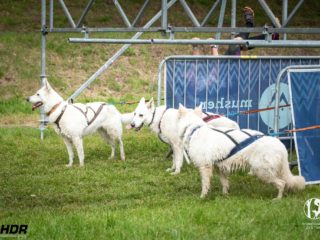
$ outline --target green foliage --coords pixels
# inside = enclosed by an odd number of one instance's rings
[[[127,161],[107,160],[111,149],[98,136],[90,136],[85,139],[85,167],[80,168],[77,159],[73,168],[65,168],[68,157],[63,141],[50,129],[46,131],[44,141],[39,140],[39,130],[27,128],[0,129],[0,215],[1,223],[21,223],[29,225],[28,239],[233,239],[317,239],[318,230],[306,230],[305,224],[310,222],[303,213],[303,206],[306,199],[317,196],[320,186],[308,186],[303,192],[287,192],[282,201],[271,201],[276,194],[276,189],[270,185],[262,183],[252,176],[242,172],[232,175],[230,193],[228,197],[222,196],[218,176],[214,174],[212,190],[206,199],[200,200],[200,179],[198,171],[192,166],[185,164],[180,175],[172,176],[164,171],[172,162],[163,157],[168,148],[146,129],[141,132],[126,132],[124,138]]]

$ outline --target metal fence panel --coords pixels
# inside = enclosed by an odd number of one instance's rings
[[[289,89],[292,106],[292,116],[294,129],[306,128],[307,127],[319,125],[320,117],[320,66],[319,69],[309,69],[289,70]],[[298,159],[298,164],[301,175],[305,178],[307,183],[320,183],[320,150],[319,146],[320,140],[320,129],[313,129],[307,131],[295,132],[294,135]]]
[[[275,106],[275,101],[276,79],[280,71],[284,68],[291,65],[309,65],[320,64],[320,57],[252,57],[220,56],[216,57],[212,56],[174,56],[165,59],[164,86],[165,104],[169,107],[178,108],[179,102],[189,108],[193,108],[201,103],[204,110],[206,111],[225,115],[238,122],[241,128],[252,128],[267,133],[273,132],[274,124],[274,111],[266,111],[255,114],[243,115],[238,112],[273,107]],[[281,130],[292,128],[290,107],[285,107],[280,112],[280,118],[279,125]],[[290,104],[287,80],[286,75],[281,78],[280,93],[280,106]]]

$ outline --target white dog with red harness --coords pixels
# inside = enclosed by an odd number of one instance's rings
[[[145,98],[142,98],[134,112],[134,116],[131,122],[131,128],[135,128],[138,132],[145,124],[150,127],[153,132],[155,132],[162,141],[170,145],[173,151],[173,160],[172,167],[167,169],[168,172],[172,172],[172,174],[179,174],[183,163],[183,159],[184,153],[182,146],[182,142],[179,136],[177,129],[178,114],[178,110],[171,108],[168,109],[164,106],[155,107],[154,102],[152,97],[149,102],[146,103]],[[216,127],[223,126],[231,128],[240,129],[237,123],[223,116],[215,114],[207,114],[203,113],[203,120],[209,124]],[[186,160],[188,161],[188,157],[185,155]]]
[[[71,167],[73,163],[74,154],[72,144],[76,148],[80,164],[80,166],[84,166],[83,136],[97,132],[110,144],[112,149],[110,159],[114,158],[115,154],[115,145],[118,140],[119,144],[121,160],[125,160],[125,156],[122,138],[122,123],[129,123],[134,115],[132,114],[121,114],[114,106],[98,102],[83,104],[80,103],[72,104],[67,103],[50,85],[46,79],[44,86],[36,92],[36,94],[27,98],[27,101],[33,104],[32,110],[34,110],[42,105],[50,123],[54,123],[56,132],[63,137],[69,156],[69,162],[66,166]]]
[[[260,179],[265,182],[274,184],[278,190],[277,198],[281,199],[285,188],[302,189],[305,187],[305,181],[303,177],[299,176],[293,176],[289,169],[287,150],[280,140],[274,137],[266,136],[260,132],[248,129],[231,129],[223,127],[216,128],[204,123],[201,118],[201,109],[197,109],[193,111],[188,110],[180,105],[178,116],[178,131],[185,150],[194,164],[198,167],[201,175],[202,187],[201,196],[202,198],[206,196],[210,187],[210,181],[212,174],[213,167],[216,166],[220,172],[220,179],[223,189],[224,194],[228,193],[229,184],[227,174],[235,170],[246,168],[251,169],[253,175],[255,175]]]

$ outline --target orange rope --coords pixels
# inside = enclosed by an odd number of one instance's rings
[[[288,133],[298,132],[305,131],[309,130],[318,129],[320,128],[320,125],[316,125],[314,126],[313,126],[301,128],[289,130],[284,131]]]
[[[271,110],[276,108],[274,107],[267,107],[269,108],[256,109],[244,111],[241,111],[240,114],[248,114],[260,112],[265,111]],[[285,105],[280,105],[279,108],[289,107],[291,105],[289,104]]]

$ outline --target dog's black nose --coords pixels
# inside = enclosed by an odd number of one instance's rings
[[[29,102],[29,97],[28,98],[27,96],[26,101]]]
[[[136,124],[132,123],[130,124],[133,129],[135,126],[135,125]]]

